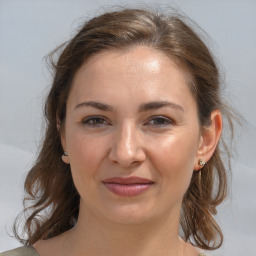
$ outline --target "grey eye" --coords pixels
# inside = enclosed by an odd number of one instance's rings
[[[82,123],[86,125],[93,126],[98,126],[107,124],[106,120],[103,118],[99,116],[95,116],[93,117],[89,117],[84,120],[83,121]]]
[[[157,117],[153,118],[148,122],[150,125],[157,126],[167,126],[172,124],[173,122],[169,119],[165,117]]]

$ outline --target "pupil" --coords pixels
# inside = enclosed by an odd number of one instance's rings
[[[159,124],[163,124],[165,120],[164,120],[160,118],[156,118],[156,123]]]
[[[101,120],[101,118],[95,118],[94,120],[94,124],[97,123],[102,123]]]

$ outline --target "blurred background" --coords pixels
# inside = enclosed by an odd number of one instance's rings
[[[44,58],[49,52],[61,43],[69,39],[83,21],[103,11],[117,5],[128,6],[141,6],[145,4],[154,4],[155,1],[87,0],[0,0],[0,252],[19,246],[18,242],[10,236],[12,224],[16,216],[22,210],[23,184],[25,175],[31,166],[39,149],[44,128],[43,119],[43,102],[51,82],[51,75],[47,68]],[[160,1],[156,2],[164,7],[167,4],[182,11],[195,21],[209,36],[208,41],[221,67],[226,86],[225,96],[247,121],[242,128],[237,128],[236,139],[237,154],[233,158],[232,179],[230,179],[231,189],[231,197],[219,209],[217,217],[223,229],[225,238],[223,247],[209,254],[214,255],[232,256],[251,255],[255,252],[256,234],[256,101],[256,8],[256,0],[192,0]]]

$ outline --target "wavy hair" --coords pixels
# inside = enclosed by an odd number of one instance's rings
[[[27,175],[25,182],[26,195],[24,199],[24,211],[26,218],[23,229],[26,236],[18,234],[19,218],[17,218],[13,228],[15,236],[24,244],[32,245],[40,239],[48,239],[56,236],[74,227],[78,218],[80,197],[74,185],[71,174],[70,166],[62,162],[61,157],[63,153],[60,137],[60,133],[57,128],[57,120],[64,124],[66,112],[66,104],[74,76],[79,68],[94,55],[102,51],[113,49],[126,50],[139,45],[144,45],[158,50],[166,54],[180,67],[187,79],[187,83],[197,103],[199,121],[202,128],[209,125],[212,111],[219,109],[228,122],[228,129],[233,132],[232,111],[222,100],[220,76],[216,63],[210,51],[199,34],[197,26],[192,26],[182,16],[175,14],[169,15],[145,9],[133,9],[125,8],[120,10],[102,14],[84,23],[80,29],[72,39],[60,46],[49,55],[51,59],[54,72],[53,82],[45,103],[46,131],[41,150],[35,163]],[[194,171],[190,185],[183,199],[180,223],[182,239],[203,249],[212,250],[220,247],[223,241],[223,234],[213,216],[217,213],[216,207],[223,201],[227,194],[227,172],[230,166],[225,164],[230,158],[230,153],[227,146],[219,144],[210,160],[199,173]]]

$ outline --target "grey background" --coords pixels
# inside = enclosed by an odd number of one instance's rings
[[[42,108],[43,100],[51,81],[51,77],[42,58],[55,47],[70,37],[79,24],[84,20],[95,15],[105,6],[123,5],[134,6],[134,3],[144,5],[137,1],[105,0],[86,0],[82,1],[76,0],[51,0],[0,0],[0,252],[20,245],[16,240],[8,236],[7,232],[11,233],[11,225],[16,215],[22,208],[23,184],[24,176],[34,160],[40,144],[43,129],[42,114]],[[225,239],[223,247],[215,252],[211,252],[212,255],[237,256],[253,254],[256,241],[256,146],[256,78],[255,74],[256,62],[256,1],[240,0],[181,0],[179,1],[158,1],[158,3],[169,4],[183,11],[203,28],[212,39],[211,44],[212,50],[221,65],[227,87],[225,94],[234,107],[238,109],[247,121],[246,125],[236,133],[238,154],[233,157],[232,179],[229,181],[232,185],[232,196],[219,209],[217,217],[224,231]],[[151,0],[143,3],[153,3]]]

